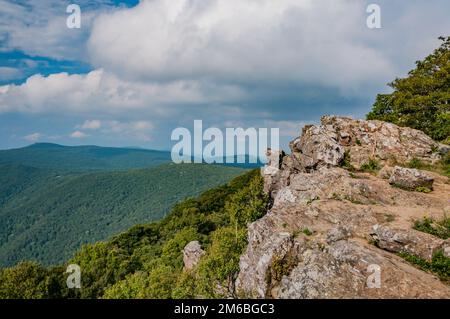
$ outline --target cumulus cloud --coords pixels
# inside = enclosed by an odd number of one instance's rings
[[[96,16],[101,12],[114,10],[110,5],[110,1],[104,0],[88,1],[90,0],[79,0],[75,2],[82,8],[82,28],[78,29],[68,29],[66,25],[66,21],[69,14],[66,13],[66,6],[71,2],[58,0],[44,0],[36,1],[32,0],[14,1],[0,0],[0,40],[4,39],[2,47],[5,51],[10,50],[20,50],[32,56],[43,56],[63,60],[86,60],[86,55],[85,44],[90,32],[91,26]]]
[[[34,133],[24,136],[24,139],[30,142],[36,142],[43,137],[43,134],[37,132],[35,133]]]
[[[245,94],[239,87],[230,85],[217,85],[193,81],[177,81],[166,83],[150,83],[122,80],[113,74],[100,69],[83,75],[62,73],[54,74],[49,76],[35,75],[27,79],[24,84],[0,86],[0,112],[18,112],[41,113],[46,112],[80,114],[86,113],[95,114],[124,114],[133,110],[143,110],[147,115],[164,116],[171,116],[171,106],[219,102],[236,100]]]
[[[421,28],[433,31],[420,33],[422,39],[411,40],[415,33],[404,34],[399,32],[412,26],[418,14],[424,10],[430,16],[441,14],[435,9],[422,10],[422,5],[397,5],[396,11],[404,14],[404,19],[395,19],[387,13],[387,1],[382,1],[385,32],[370,30],[365,26],[367,1],[301,0],[208,0],[145,0],[135,7],[111,10],[101,13],[97,7],[86,12],[95,12],[92,30],[88,27],[82,32],[88,32],[89,59],[98,69],[84,75],[53,74],[47,77],[33,75],[23,85],[0,86],[0,112],[58,112],[102,114],[106,113],[125,114],[131,110],[141,110],[143,116],[177,116],[193,105],[221,108],[225,104],[230,105],[242,112],[243,107],[266,117],[280,116],[280,105],[289,109],[301,107],[304,115],[326,111],[333,106],[360,107],[360,103],[367,103],[368,95],[372,96],[397,75],[405,71],[398,68],[398,61],[416,61],[418,47],[429,52],[436,43],[436,28],[421,24]],[[24,11],[25,6],[8,3],[4,16],[14,16]],[[57,36],[54,40],[63,51],[60,56],[69,56],[65,42]],[[43,9],[32,4],[33,17]],[[23,40],[37,51],[40,44]],[[399,57],[393,49],[407,47]],[[30,35],[45,47],[53,47],[34,36]],[[8,39],[18,38],[11,28]],[[74,44],[82,40],[72,41],[67,30],[62,31]],[[54,0],[46,0],[42,7],[50,6]],[[43,25],[48,26],[50,22],[44,14]],[[51,33],[42,32],[47,38],[52,38]],[[391,45],[387,48],[382,44],[386,41]],[[402,36],[407,44],[398,41]],[[20,34],[31,35],[21,29]],[[48,51],[46,55],[59,55]]]
[[[380,77],[391,76],[395,68],[382,51],[361,42],[367,29],[365,25],[365,9],[363,1],[297,0],[263,0],[259,1],[221,0],[204,1],[200,0],[161,0],[157,1],[144,1],[135,8],[102,15],[95,21],[89,43],[90,60],[96,65],[127,77],[157,81],[163,80],[208,78],[218,81],[252,83],[258,82],[313,83],[348,89],[362,86]]]
[[[72,132],[70,135],[71,138],[75,138],[79,139],[84,138],[88,136],[87,134],[81,131],[77,131],[79,130]]]

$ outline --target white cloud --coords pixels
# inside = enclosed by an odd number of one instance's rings
[[[87,120],[81,125],[77,125],[77,128],[84,129],[96,130],[100,128],[101,128],[101,121],[99,120]]]
[[[104,123],[105,128],[101,131],[106,135],[113,134],[134,138],[138,139],[142,141],[149,141],[153,139],[151,133],[154,128],[154,124],[149,121],[134,121],[126,122],[114,120],[112,121],[108,121]]]
[[[82,7],[82,27],[79,29],[68,29],[66,25],[66,20],[69,14],[66,13],[67,1],[55,0],[25,0],[18,2],[0,0],[0,39],[7,39],[2,45],[2,49],[8,50],[20,50],[32,56],[44,56],[64,60],[86,59],[85,45],[86,41],[89,36],[92,23],[97,15],[101,12],[114,10],[108,5],[108,0],[97,0],[94,4],[88,0],[79,0],[75,2]]]
[[[245,95],[243,91],[236,86],[228,85],[217,85],[193,81],[177,81],[166,83],[148,83],[122,80],[113,74],[98,69],[83,75],[71,75],[64,73],[53,74],[47,77],[35,75],[27,79],[26,83],[19,85],[0,86],[0,113],[5,112],[43,113],[48,112],[68,114],[112,114],[131,115],[132,110],[141,110],[148,115],[157,116],[171,116],[172,112],[178,113],[180,109],[174,110],[170,107],[182,104],[185,108],[191,104],[210,103],[237,100]]]
[[[43,137],[43,134],[37,132],[35,133],[34,133],[24,136],[24,139],[31,142],[36,142]]]
[[[152,140],[152,132],[155,128],[154,124],[150,121],[141,120],[133,121],[105,120],[86,120],[83,124],[77,125],[76,124],[76,128],[83,130],[99,130],[97,134],[99,136],[101,133],[104,136],[129,137],[127,138],[137,139],[141,141],[148,141]],[[76,131],[70,136],[75,137],[85,137],[86,135],[80,131]]]
[[[90,58],[94,64],[129,78],[156,81],[208,78],[216,81],[252,83],[264,82],[313,83],[348,89],[360,87],[375,79],[393,75],[394,68],[391,62],[381,51],[362,42],[366,29],[365,20],[366,16],[364,3],[357,1],[303,0],[262,0],[258,1],[244,0],[162,0],[158,1],[142,1],[137,7],[99,16],[95,21],[89,41]]]
[[[77,131],[72,132],[70,135],[71,138],[76,138],[78,139],[87,137],[88,135],[82,132],[77,130]]]

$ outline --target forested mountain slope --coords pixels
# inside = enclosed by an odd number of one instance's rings
[[[24,262],[10,268],[0,269],[0,298],[182,298],[198,296],[209,297],[221,296],[216,290],[218,283],[230,283],[235,279],[239,271],[239,257],[246,245],[247,224],[262,216],[267,209],[268,199],[263,193],[262,180],[259,170],[253,170],[234,179],[225,185],[208,190],[196,198],[188,199],[177,204],[164,219],[158,222],[137,225],[105,241],[86,245],[60,266],[46,268],[36,262]],[[183,272],[183,249],[191,240],[198,240],[205,249],[205,253],[196,273],[192,272]],[[67,289],[65,268],[69,264],[78,264],[81,268],[82,289]]]
[[[53,264],[68,259],[82,244],[105,239],[114,234],[122,231],[135,224],[158,220],[164,216],[174,204],[187,197],[195,196],[207,189],[224,183],[245,171],[241,169],[215,165],[195,164],[164,164],[157,167],[146,169],[135,169],[124,171],[80,173],[72,173],[36,168],[20,165],[0,165],[0,266],[14,264],[23,259],[37,260],[45,264]]]

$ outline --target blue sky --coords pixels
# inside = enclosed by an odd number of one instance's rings
[[[377,93],[389,92],[387,83],[413,69],[415,61],[423,58],[439,45],[437,38],[450,34],[450,3],[445,0],[420,1],[286,0],[166,0],[122,1],[0,0],[0,149],[19,147],[38,142],[50,142],[70,145],[93,144],[109,146],[136,146],[165,150],[171,149],[170,132],[177,127],[192,127],[194,119],[202,119],[205,127],[280,127],[282,146],[300,133],[301,127],[307,123],[317,123],[321,115],[332,114],[362,117],[369,111]],[[368,3],[378,3],[381,8],[382,29],[369,29],[366,25]],[[70,2],[81,6],[82,28],[68,30],[66,7]]]

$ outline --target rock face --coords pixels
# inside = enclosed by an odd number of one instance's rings
[[[319,166],[325,166],[329,165],[336,166],[343,161],[345,151],[339,142],[340,136],[337,132],[326,127],[309,126],[304,129],[301,137],[290,144],[294,155],[299,162],[301,167],[307,170],[313,169]]]
[[[321,118],[321,126],[306,126],[303,130],[302,136],[294,140],[290,145],[293,155],[300,163],[300,167],[306,169],[329,165],[336,166],[343,160],[345,151],[351,153],[350,163],[357,168],[371,159],[376,159],[383,162],[393,161],[406,162],[415,158],[428,163],[433,163],[440,159],[439,150],[444,148],[422,132],[414,129],[397,126],[393,124],[380,121],[371,121],[355,120],[343,117],[325,116]]]
[[[412,192],[402,188],[392,187],[387,179],[395,175],[397,168],[390,167],[391,162],[405,163],[414,158],[429,163],[439,160],[443,148],[422,132],[378,121],[365,121],[336,117],[323,117],[320,126],[305,126],[301,136],[290,142],[291,154],[287,155],[282,152],[269,151],[269,164],[262,170],[266,190],[271,196],[273,204],[269,212],[262,218],[248,226],[248,247],[240,259],[240,272],[235,284],[238,295],[256,298],[450,298],[450,287],[431,274],[420,270],[394,253],[403,252],[429,260],[437,250],[448,251],[448,242],[412,229],[412,220],[420,219],[426,214],[439,219],[444,211],[449,213],[450,187],[447,178],[434,173],[426,173],[427,179],[413,171],[410,187],[417,185],[435,188],[431,193]],[[371,160],[385,167],[380,175],[361,172],[356,170]],[[355,167],[350,171],[340,166]]]
[[[433,185],[434,179],[428,175],[424,172],[417,169],[412,169],[395,166],[393,170],[389,179],[389,184],[394,185],[411,190],[414,190],[420,187],[425,187],[431,190],[433,189]]]
[[[188,243],[183,250],[183,252],[184,270],[188,271],[192,269],[197,265],[201,258],[205,253],[202,249],[200,243],[197,241],[193,241],[189,243]]]

